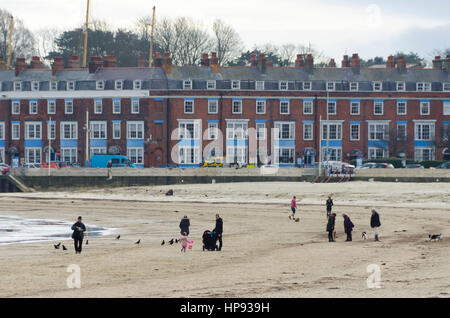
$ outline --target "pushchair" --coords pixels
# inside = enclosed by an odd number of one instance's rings
[[[203,244],[203,251],[206,250],[213,251],[217,249],[218,249],[218,247],[216,243],[217,241],[217,237],[216,233],[208,230],[206,230],[203,234],[202,238]]]

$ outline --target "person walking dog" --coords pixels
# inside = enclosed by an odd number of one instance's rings
[[[379,241],[379,232],[378,228],[381,226],[380,217],[378,213],[375,209],[372,209],[371,212],[372,213],[371,218],[370,224],[372,229],[373,229],[375,237],[375,241]]]

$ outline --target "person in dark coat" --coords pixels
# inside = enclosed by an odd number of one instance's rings
[[[354,225],[350,219],[346,214],[343,214],[344,222],[344,228],[346,235],[347,233],[347,237],[346,241],[352,241],[352,230],[354,226]]]
[[[75,253],[81,253],[82,249],[82,244],[84,236],[84,232],[86,231],[86,227],[85,226],[82,222],[82,218],[80,215],[77,219],[77,222],[74,223],[71,228],[73,231],[72,237],[74,240]]]
[[[333,201],[331,198],[331,196],[329,196],[326,202],[326,208],[327,214],[327,218],[329,217],[332,211]]]
[[[378,228],[381,226],[380,219],[378,212],[374,209],[372,209],[371,212],[372,213],[371,218],[370,224],[372,229],[373,229],[375,237],[375,241],[379,241],[379,233]]]
[[[332,213],[328,219],[328,221],[327,225],[326,230],[328,233],[329,242],[335,242],[333,235],[335,227],[335,220],[336,214],[334,213]]]
[[[186,215],[185,215],[180,222],[179,226],[181,231],[180,232],[181,236],[182,235],[188,236],[189,234],[190,221],[189,220]],[[182,234],[185,233],[187,234]]]
[[[223,221],[219,214],[216,214],[216,225],[213,231],[216,234],[219,241],[219,246],[218,250],[220,251],[222,247],[222,243],[223,225]]]

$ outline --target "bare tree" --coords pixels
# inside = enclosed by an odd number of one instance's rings
[[[213,22],[214,43],[214,47],[218,55],[219,65],[223,65],[233,60],[239,56],[243,48],[242,41],[239,35],[231,26],[226,24],[222,20],[218,19]]]
[[[58,46],[56,43],[56,39],[60,36],[61,32],[55,28],[48,28],[39,30],[35,34],[36,44],[36,48],[38,56],[40,56],[42,61],[49,67],[52,59],[48,58],[50,53],[58,51]]]
[[[286,65],[290,65],[295,61],[296,55],[297,54],[298,54],[296,45],[292,44],[283,44],[285,45],[281,45],[279,49],[279,54],[282,61],[284,61],[285,66]]]
[[[35,41],[32,33],[25,27],[23,23],[20,19],[14,18],[14,24],[12,40],[12,50],[11,61],[14,61],[16,57],[24,57],[28,59],[35,53],[34,49]],[[0,58],[6,61],[7,60],[9,41],[10,21],[11,15],[8,11],[0,9]]]

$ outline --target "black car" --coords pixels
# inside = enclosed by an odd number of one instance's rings
[[[450,162],[445,162],[441,164],[436,167],[436,169],[450,169]]]

